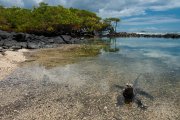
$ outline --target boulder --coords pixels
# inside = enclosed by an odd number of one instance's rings
[[[25,34],[25,40],[26,42],[32,40],[34,36],[33,34]]]
[[[53,40],[54,43],[59,44],[65,44],[65,41],[60,37],[55,37],[48,40],[51,41]]]
[[[52,38],[50,38],[42,36],[38,37],[36,37],[36,40],[40,42],[47,43],[47,44],[51,42],[48,41]],[[53,43],[52,40],[51,43]]]
[[[81,41],[86,41],[84,39],[72,38],[71,41],[72,44],[79,43],[83,42]]]
[[[58,47],[58,44],[48,44],[43,47],[45,48],[51,48]]]
[[[16,50],[23,48],[19,45],[14,45],[11,47],[9,48],[13,50],[13,51]]]
[[[30,49],[36,49],[40,48],[40,45],[38,43],[28,42],[27,44],[27,48]]]
[[[21,42],[20,41],[19,46],[21,46],[21,48],[27,48],[27,42]]]
[[[6,39],[10,37],[11,35],[12,34],[4,31],[2,31],[0,29],[0,38],[2,39]]]
[[[55,39],[48,39],[48,41],[46,42],[52,43],[56,42],[53,40]]]
[[[59,36],[61,37],[63,41],[67,44],[71,43],[71,41],[72,37],[68,35],[63,35]]]
[[[4,44],[4,40],[0,40],[0,46],[3,46]]]
[[[18,33],[13,35],[13,39],[17,41],[18,42],[26,42],[27,41],[26,38],[26,34],[24,33]]]
[[[3,50],[2,46],[1,48],[0,46],[0,52],[4,51]]]
[[[1,47],[4,49],[2,50],[10,48],[6,46]]]
[[[15,45],[16,46],[18,44],[17,41],[13,40],[8,38],[8,40],[7,38],[4,42],[4,45],[2,46],[5,46],[9,48]]]
[[[27,44],[27,48],[30,49],[35,49],[44,48],[45,46],[46,45],[42,42],[28,42]]]

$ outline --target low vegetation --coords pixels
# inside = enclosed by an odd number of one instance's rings
[[[65,7],[59,5],[57,6],[49,6],[48,4],[41,2],[38,7],[35,7],[31,9],[20,8],[18,7],[6,8],[2,6],[0,6],[0,29],[3,30],[7,31],[24,32],[29,33],[49,35],[60,34],[73,34],[77,35],[82,33],[83,32],[87,32],[93,34],[96,30],[96,32],[104,30],[108,28],[112,25],[108,21],[103,20],[94,13],[89,11],[76,9],[74,8],[63,8]]]

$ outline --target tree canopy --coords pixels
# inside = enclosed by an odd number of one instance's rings
[[[33,9],[29,9],[21,8],[17,7],[5,8],[2,6],[0,6],[0,29],[3,30],[10,31],[23,32],[39,34],[53,33],[58,34],[69,33],[78,32],[83,30],[89,32],[97,31],[101,31],[107,28],[110,24],[104,21],[94,13],[89,11],[71,8],[65,8],[62,6],[49,6],[48,4],[41,2],[38,7],[34,7]]]
[[[121,21],[120,18],[107,18],[104,20],[108,25],[109,23],[110,28],[111,27],[113,28],[110,30],[114,30],[111,32],[116,32],[117,24],[117,23]]]

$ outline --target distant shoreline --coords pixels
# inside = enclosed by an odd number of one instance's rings
[[[120,32],[116,33],[103,35],[100,37],[138,37],[153,38],[172,38],[177,39],[175,38],[180,38],[180,34],[174,33],[167,33],[163,34],[159,33],[137,33],[133,32],[131,33],[123,32]]]

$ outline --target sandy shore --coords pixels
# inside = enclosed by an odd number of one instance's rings
[[[26,59],[23,53],[26,52],[28,52],[28,50],[24,49],[20,49],[22,50],[14,51],[7,51],[6,50],[5,55],[0,54],[0,80],[1,80],[17,68],[18,68],[18,64],[26,60]]]

